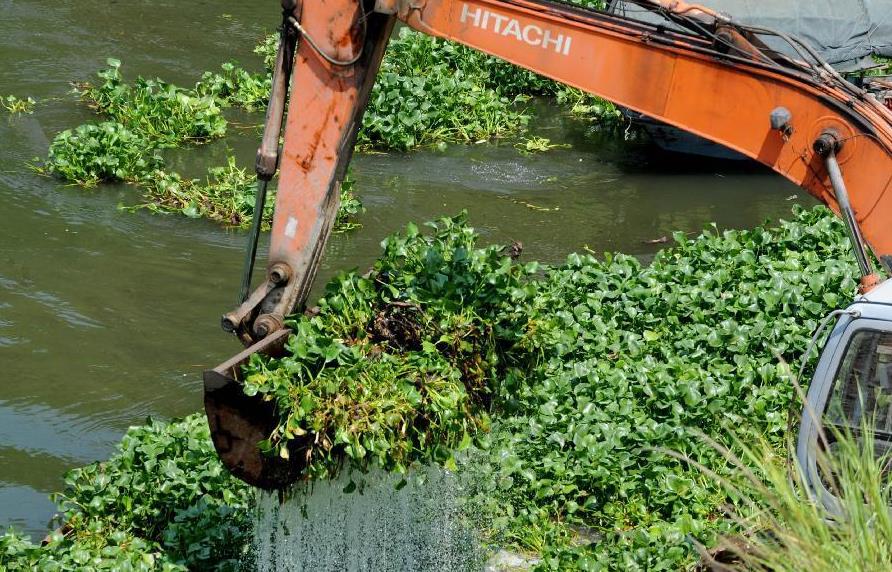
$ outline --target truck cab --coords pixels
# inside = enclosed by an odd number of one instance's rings
[[[832,457],[836,438],[840,432],[851,435],[860,440],[863,429],[872,429],[876,456],[882,456],[892,451],[892,280],[887,280],[870,292],[861,296],[843,313],[829,336],[807,394],[797,446],[797,457],[808,486],[825,505],[832,510],[836,502],[818,468],[822,452]]]

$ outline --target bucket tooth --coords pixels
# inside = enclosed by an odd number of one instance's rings
[[[220,459],[233,475],[251,485],[268,490],[281,490],[294,483],[300,476],[300,468],[295,462],[262,453],[257,444],[268,438],[278,423],[277,409],[274,402],[263,400],[261,396],[249,396],[244,393],[241,378],[241,367],[256,353],[274,357],[281,357],[291,331],[284,329],[273,333],[215,368],[204,372],[204,403],[213,442]]]

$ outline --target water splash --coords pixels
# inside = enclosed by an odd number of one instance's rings
[[[257,518],[254,536],[255,567],[258,572],[397,571],[446,571],[479,570],[483,567],[475,533],[462,514],[459,483],[456,475],[432,466],[418,471],[405,478],[376,469],[364,474],[346,469],[334,480],[300,485],[282,505],[277,494],[259,493]]]

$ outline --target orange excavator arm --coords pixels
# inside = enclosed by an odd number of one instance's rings
[[[847,83],[801,42],[777,32],[737,25],[728,17],[676,0],[635,0],[640,7],[664,16],[663,26],[547,0],[283,0],[283,34],[264,144],[258,156],[258,173],[268,179],[278,162],[280,174],[266,278],[238,308],[223,317],[224,328],[238,334],[247,345],[263,340],[206,375],[206,406],[219,454],[233,472],[249,482],[270,488],[288,482],[291,469],[260,458],[255,445],[267,428],[246,415],[251,411],[268,420],[271,412],[253,411],[236,385],[239,364],[253,351],[274,352],[287,335],[283,319],[305,303],[338,208],[339,190],[377,71],[397,19],[418,31],[456,41],[729,147],[762,163],[805,189],[847,219],[864,277],[872,277],[871,262],[862,245],[866,244],[889,271],[892,265],[892,110],[873,94]],[[281,153],[276,150],[289,76],[291,89]],[[788,43],[788,50],[770,49],[767,38]]]
[[[370,91],[396,18],[421,32],[457,41],[698,135],[749,156],[785,176],[839,213],[841,200],[831,180],[827,157],[834,155],[847,190],[856,229],[888,270],[892,263],[892,111],[872,95],[848,83],[793,42],[803,57],[787,56],[766,48],[758,36],[770,32],[737,26],[726,17],[676,0],[640,0],[641,6],[663,14],[670,26],[658,26],[557,2],[536,0],[318,0],[301,4],[286,1],[285,25],[297,44],[290,78],[292,87],[279,166],[280,176],[266,278],[240,308],[224,317],[225,328],[239,333],[246,342],[260,339],[283,327],[284,317],[305,303],[338,207],[339,191]]]

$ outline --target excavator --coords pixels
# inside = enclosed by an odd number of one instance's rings
[[[273,404],[242,392],[241,367],[254,353],[279,356],[290,333],[285,324],[286,317],[304,308],[338,209],[340,187],[389,38],[396,23],[479,50],[719,144],[761,163],[805,189],[844,220],[860,272],[860,292],[851,307],[833,312],[824,323],[836,320],[812,379],[802,415],[796,453],[814,488],[827,496],[815,459],[820,451],[832,447],[821,428],[828,423],[858,431],[865,416],[873,413],[878,448],[892,449],[892,280],[883,280],[892,270],[892,84],[889,77],[863,78],[857,86],[843,78],[806,43],[780,31],[738,23],[728,15],[679,0],[632,0],[649,18],[640,19],[555,0],[282,0],[282,28],[263,136],[256,160],[258,191],[238,307],[222,316],[222,328],[240,338],[246,349],[204,375],[204,402],[216,450],[226,467],[241,480],[264,489],[284,489],[300,478],[300,468],[292,461],[262,454],[257,445],[271,434],[278,418]],[[267,183],[278,170],[279,178],[266,272],[260,285],[250,289]]]

